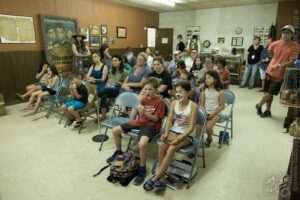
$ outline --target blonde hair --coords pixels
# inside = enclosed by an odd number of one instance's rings
[[[144,61],[147,61],[147,54],[145,52],[141,52],[137,55],[140,56],[142,56],[144,59]]]

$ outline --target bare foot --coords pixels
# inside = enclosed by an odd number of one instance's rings
[[[25,98],[20,94],[19,93],[15,93],[16,96],[22,101],[24,101]]]

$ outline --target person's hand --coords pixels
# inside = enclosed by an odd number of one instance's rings
[[[48,68],[47,65],[44,65],[42,69],[42,70],[44,73],[47,69]]]
[[[131,92],[132,91],[130,87],[126,86],[124,89],[128,92]]]
[[[138,106],[138,111],[140,115],[144,115],[145,113],[145,107],[141,105]]]
[[[177,137],[172,141],[170,143],[171,145],[175,145],[179,144],[180,140],[179,141],[179,137]]]
[[[112,79],[108,79],[107,82],[110,86],[111,85],[113,84],[113,80]]]
[[[160,140],[162,141],[166,141],[166,140],[168,136],[168,135],[169,134],[165,133],[161,135]]]
[[[72,88],[75,89],[77,88],[77,84],[75,83],[76,82],[72,83]]]
[[[275,71],[279,69],[280,68],[280,64],[275,64],[277,65],[272,66],[272,71]]]

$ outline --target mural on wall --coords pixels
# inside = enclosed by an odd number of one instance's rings
[[[71,70],[72,66],[72,57],[73,53],[71,48],[73,41],[72,35],[76,34],[77,26],[77,20],[71,18],[54,16],[46,15],[40,15],[42,32],[43,32],[43,38],[46,58],[48,62],[55,64],[60,74],[61,73]]]

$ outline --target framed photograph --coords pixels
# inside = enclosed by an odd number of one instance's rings
[[[231,46],[243,46],[243,37],[232,37]]]
[[[0,43],[36,43],[35,36],[35,34],[33,22],[33,18],[31,17],[8,15],[0,14]]]
[[[80,28],[80,33],[84,35],[84,36],[87,38],[83,40],[87,42],[89,41],[89,29],[87,28]]]
[[[115,44],[115,38],[116,37],[113,36],[109,37],[109,44]]]
[[[73,37],[71,36],[76,34],[78,29],[77,26],[77,19],[73,18],[61,17],[57,16],[45,15],[40,15],[41,26],[43,35],[43,39],[46,59],[49,63],[54,63],[60,73],[66,72],[72,70],[72,61],[73,53],[71,47],[74,41]]]
[[[190,40],[194,34],[195,35],[196,35],[199,40],[200,36],[200,26],[187,26],[186,29],[186,33],[185,37],[186,41]]]
[[[225,38],[223,37],[219,37],[218,40],[219,45],[220,44],[224,44],[225,42]]]
[[[107,31],[108,33],[107,29],[107,25],[103,25],[102,23],[101,28],[101,35],[107,35]]]
[[[125,27],[117,27],[117,38],[126,38],[127,36],[127,28]]]
[[[100,33],[100,26],[96,25],[90,25],[89,29],[90,27],[90,35],[99,35]]]
[[[108,43],[108,41],[107,36],[101,36],[101,45],[107,45]]]
[[[90,36],[90,43],[91,47],[99,47],[100,45],[100,43],[99,38],[100,40],[99,36]]]

